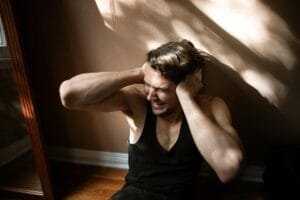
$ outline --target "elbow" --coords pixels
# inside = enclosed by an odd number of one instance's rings
[[[225,156],[224,159],[222,166],[219,170],[217,174],[221,182],[226,183],[227,183],[235,179],[239,174],[241,169],[243,158],[243,156],[241,152],[230,152],[229,155]]]
[[[75,107],[75,103],[74,99],[73,95],[74,96],[70,85],[70,81],[69,80],[65,80],[67,81],[62,82],[59,88],[59,94],[62,105],[67,108],[71,108]]]

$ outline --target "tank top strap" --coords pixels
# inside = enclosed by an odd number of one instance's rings
[[[144,125],[143,130],[139,139],[137,143],[136,144],[144,143],[144,141],[151,142],[148,144],[153,144],[156,128],[156,117],[152,112],[151,106],[150,103],[147,103],[146,113],[146,117]]]
[[[186,117],[183,115],[180,133],[182,135],[181,139],[184,140],[187,138],[192,138],[191,133],[190,135],[190,130],[187,123]]]

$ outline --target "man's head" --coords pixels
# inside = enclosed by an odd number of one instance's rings
[[[151,67],[155,70],[159,71],[163,77],[174,82],[176,84],[185,78],[187,74],[193,73],[197,69],[203,68],[204,64],[205,57],[202,52],[195,48],[193,44],[189,41],[184,39],[184,40],[172,42],[169,42],[155,49],[150,51],[147,55],[147,61]]]
[[[189,74],[193,73],[197,69],[201,69],[204,64],[204,56],[196,49],[192,43],[186,40],[183,40],[178,42],[170,42],[165,44],[161,46],[156,49],[150,51],[147,56],[147,60],[145,70],[145,76],[144,76],[146,95],[147,93],[147,99],[151,104],[153,113],[162,116],[166,116],[170,114],[178,111],[181,109],[177,98],[176,92],[176,88],[177,84],[185,78]]]

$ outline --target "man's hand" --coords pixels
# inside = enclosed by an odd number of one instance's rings
[[[132,71],[130,72],[137,74],[137,82],[135,83],[144,83],[144,79],[146,68],[149,67],[147,62],[145,62],[142,66],[134,68],[128,71]],[[118,72],[121,73],[123,72]]]
[[[142,76],[144,77],[145,73],[147,67],[149,67],[149,63],[147,62],[145,62],[140,69],[141,71]]]
[[[203,86],[202,81],[202,72],[200,68],[199,70],[197,70],[193,73],[186,76],[186,78],[179,83],[178,84],[176,88],[176,91],[178,95],[178,92],[188,92],[190,96],[194,97],[198,94],[200,90]]]

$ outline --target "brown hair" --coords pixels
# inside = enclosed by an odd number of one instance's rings
[[[196,69],[200,69],[204,67],[205,59],[205,53],[195,48],[193,44],[189,41],[185,39],[179,41],[175,41],[169,42],[147,53],[147,61],[153,69],[160,71],[163,76],[168,79],[176,83],[176,84],[185,78],[187,74],[193,73]]]

